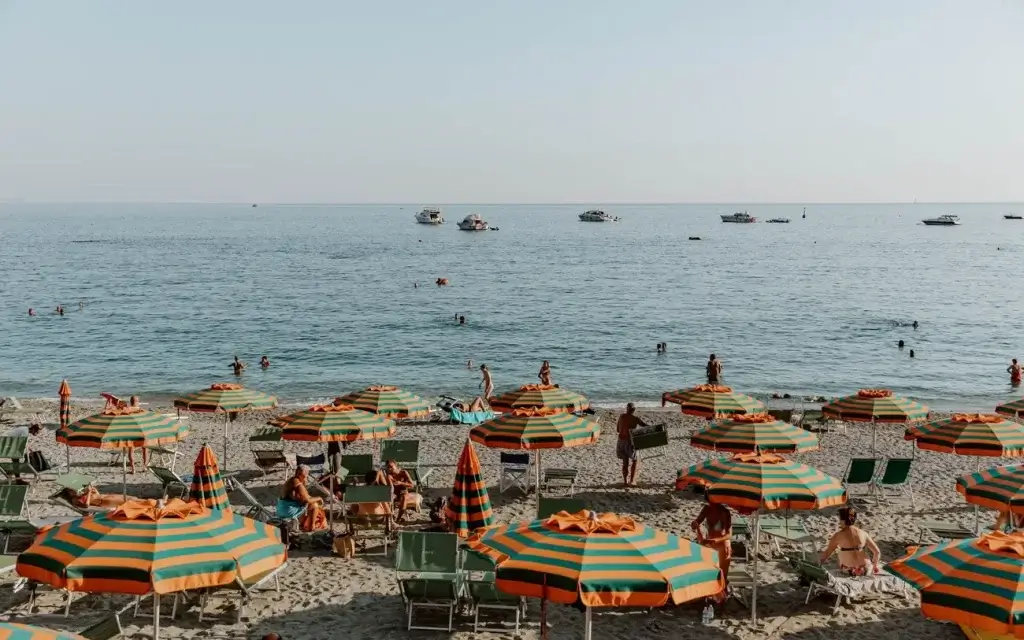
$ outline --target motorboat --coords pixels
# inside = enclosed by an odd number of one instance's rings
[[[923,219],[923,224],[931,226],[954,226],[960,224],[958,216],[949,214],[944,214],[935,218]]]
[[[767,220],[767,223],[790,223],[790,219],[786,218],[774,218]]]
[[[436,225],[443,224],[444,220],[439,209],[429,208],[425,208],[415,216],[416,221],[421,224]]]
[[[738,212],[731,214],[723,214],[720,216],[722,222],[731,223],[756,223],[756,218],[751,216],[745,212]]]
[[[1020,220],[1024,219],[1024,216],[1019,215],[1015,214],[1004,214],[1004,219],[1011,220]]]
[[[620,218],[612,216],[600,210],[590,210],[578,215],[580,221],[589,222],[616,222],[620,220]]]
[[[480,218],[479,214],[469,214],[461,221],[457,225],[460,230],[469,231],[485,231],[489,230],[488,223]]]

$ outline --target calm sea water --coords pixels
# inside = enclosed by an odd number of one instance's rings
[[[55,397],[59,380],[68,377],[77,397],[109,392],[164,397],[230,378],[229,362],[236,353],[250,365],[241,382],[298,403],[377,383],[395,384],[425,394],[473,395],[480,377],[466,362],[489,364],[499,390],[534,381],[541,359],[551,360],[555,380],[602,403],[657,400],[662,391],[699,382],[709,352],[724,360],[726,382],[747,392],[838,395],[866,386],[886,386],[944,408],[986,409],[1014,395],[1005,372],[1010,357],[1024,357],[1018,273],[1024,259],[1024,221],[1003,221],[1002,213],[1024,209],[1009,205],[809,205],[801,220],[802,205],[709,205],[607,206],[619,224],[580,223],[581,206],[444,206],[448,224],[435,228],[413,223],[414,206],[82,205],[0,204],[0,395]],[[745,209],[762,219],[790,216],[792,224],[721,224],[717,214]],[[501,231],[460,233],[453,222],[476,211]],[[954,228],[924,227],[919,220],[942,213],[958,213],[964,224]],[[266,372],[256,365],[263,353],[274,363]],[[655,355],[658,341],[668,342],[668,354]],[[437,277],[451,279],[447,289],[433,286]],[[58,302],[67,308],[64,318],[52,313]],[[454,314],[465,314],[466,326],[454,323]]]

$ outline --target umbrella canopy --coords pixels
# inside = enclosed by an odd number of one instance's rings
[[[914,549],[908,556],[887,564],[885,569],[921,591],[921,612],[928,618],[956,623],[994,634],[1009,634],[1024,638],[1024,534],[989,533],[980,537]]]
[[[762,413],[767,409],[763,403],[747,395],[735,392],[728,386],[709,384],[702,384],[694,387],[667,392],[662,396],[662,405],[669,403],[679,404],[683,413],[711,419],[719,416],[754,413]]]
[[[968,503],[1001,511],[1008,510],[1017,514],[1024,514],[1024,465],[994,467],[958,477],[956,481],[957,491],[963,495]]]
[[[193,478],[190,489],[190,499],[210,509],[220,510],[230,508],[226,489],[218,467],[217,461],[213,451],[208,445],[204,444],[199,453],[195,462]]]
[[[274,409],[277,405],[277,399],[273,396],[232,383],[216,383],[205,389],[173,399],[173,405],[177,408],[193,412],[208,413],[232,413],[244,411],[256,411]]]
[[[929,422],[909,427],[906,431],[905,440],[914,440],[918,449],[963,455],[997,457],[1024,457],[1024,425],[1010,421],[998,415],[986,414],[955,414],[949,418]]]
[[[835,419],[852,422],[905,423],[926,419],[928,415],[928,407],[915,401],[895,395],[889,389],[861,389],[855,394],[834,400],[822,406],[822,411],[825,416]]]
[[[279,567],[287,558],[276,527],[234,514],[231,510],[211,510],[193,502],[187,503],[176,499],[164,504],[151,500],[134,500],[105,513],[90,515],[50,529],[38,535],[30,548],[18,556],[16,568],[19,575],[57,588],[72,591],[116,593],[139,595],[150,593],[162,594],[223,585],[262,574]]]
[[[755,453],[769,451],[791,453],[799,453],[819,449],[819,443],[816,435],[764,413],[736,415],[727,420],[715,423],[691,436],[691,447],[733,453]]]
[[[488,492],[483,479],[480,463],[471,441],[467,441],[464,447],[457,466],[453,492],[446,509],[447,518],[452,530],[461,537],[466,537],[476,529],[489,526],[494,522]]]
[[[305,410],[277,418],[270,423],[282,428],[282,439],[294,441],[335,442],[350,442],[358,440],[388,438],[396,433],[395,423],[387,417],[361,410],[347,404],[331,404],[329,405],[315,405]]]
[[[583,411],[589,408],[589,401],[582,395],[555,385],[527,384],[516,390],[507,392],[489,400],[489,404],[494,411],[501,412],[510,412],[516,409],[543,408],[552,409],[567,412]]]
[[[600,435],[600,426],[596,421],[552,408],[540,408],[538,409],[516,409],[473,427],[470,431],[470,439],[491,448],[532,450],[537,449],[570,447],[595,443]]]
[[[189,432],[188,426],[173,417],[149,411],[136,407],[115,408],[112,407],[72,423],[57,435],[57,441],[68,446],[107,449],[123,449],[135,447],[159,446],[176,442],[184,438]]]
[[[65,632],[61,632],[34,626],[5,622],[0,622],[0,640],[85,640],[82,636],[75,634]]]
[[[502,525],[477,532],[466,543],[471,548],[497,562],[496,585],[504,593],[571,604],[579,600],[587,607],[630,606],[657,607],[671,602],[676,604],[721,593],[725,583],[714,551],[668,533],[649,528],[629,518],[609,513],[599,514],[587,510],[573,515],[563,511],[550,517],[530,522]]]
[[[418,396],[400,389],[394,386],[377,386],[369,386],[365,389],[345,395],[338,399],[339,403],[347,404],[361,410],[395,419],[414,418],[426,416],[430,413],[431,407],[427,401]]]
[[[1016,418],[1020,418],[1024,413],[1024,397],[1016,400],[998,405],[995,409],[996,413],[1010,416]]]

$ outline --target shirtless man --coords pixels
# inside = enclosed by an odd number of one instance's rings
[[[236,355],[232,364],[231,365],[235,376],[241,376],[246,366]]]
[[[721,361],[716,359],[716,355],[712,353],[709,357],[706,367],[707,379],[708,384],[719,384],[721,380],[722,368]]]
[[[488,399],[493,396],[494,388],[493,381],[489,370],[486,364],[480,364],[480,370],[483,377],[479,386],[483,387],[483,397]]]
[[[622,462],[622,473],[624,485],[628,486],[634,484],[639,462],[638,456],[632,444],[631,433],[637,426],[647,426],[645,422],[635,415],[635,407],[633,403],[627,403],[626,412],[618,418],[617,426],[618,438],[616,448],[616,455]]]
[[[1007,369],[1007,373],[1010,373],[1010,383],[1015,386],[1020,385],[1022,378],[1022,367],[1014,357],[1011,364]]]

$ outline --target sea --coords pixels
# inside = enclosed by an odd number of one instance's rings
[[[236,355],[249,365],[239,381],[299,406],[374,384],[398,385],[432,400],[441,394],[470,398],[479,393],[479,364],[488,364],[499,392],[536,381],[541,361],[550,360],[555,382],[586,394],[595,405],[656,404],[664,391],[701,383],[709,353],[723,361],[725,383],[751,395],[840,396],[867,387],[889,388],[941,410],[985,411],[1018,395],[1005,372],[1012,357],[1024,357],[1024,300],[1018,279],[1024,259],[1024,221],[1004,220],[1003,213],[1024,212],[1023,204],[876,204],[440,205],[447,224],[434,227],[414,223],[414,214],[425,205],[125,204],[0,204],[0,396],[55,399],[60,381],[68,378],[76,398],[87,401],[107,392],[155,401],[233,379],[230,363]],[[460,232],[454,222],[476,212],[495,229],[485,232]],[[622,220],[614,223],[580,223],[578,213],[597,206]],[[946,213],[960,216],[956,227],[923,226],[920,220]],[[724,224],[719,215],[746,210],[758,224]],[[763,224],[772,217],[790,218],[790,224]],[[257,365],[262,354],[273,362],[265,371]]]

